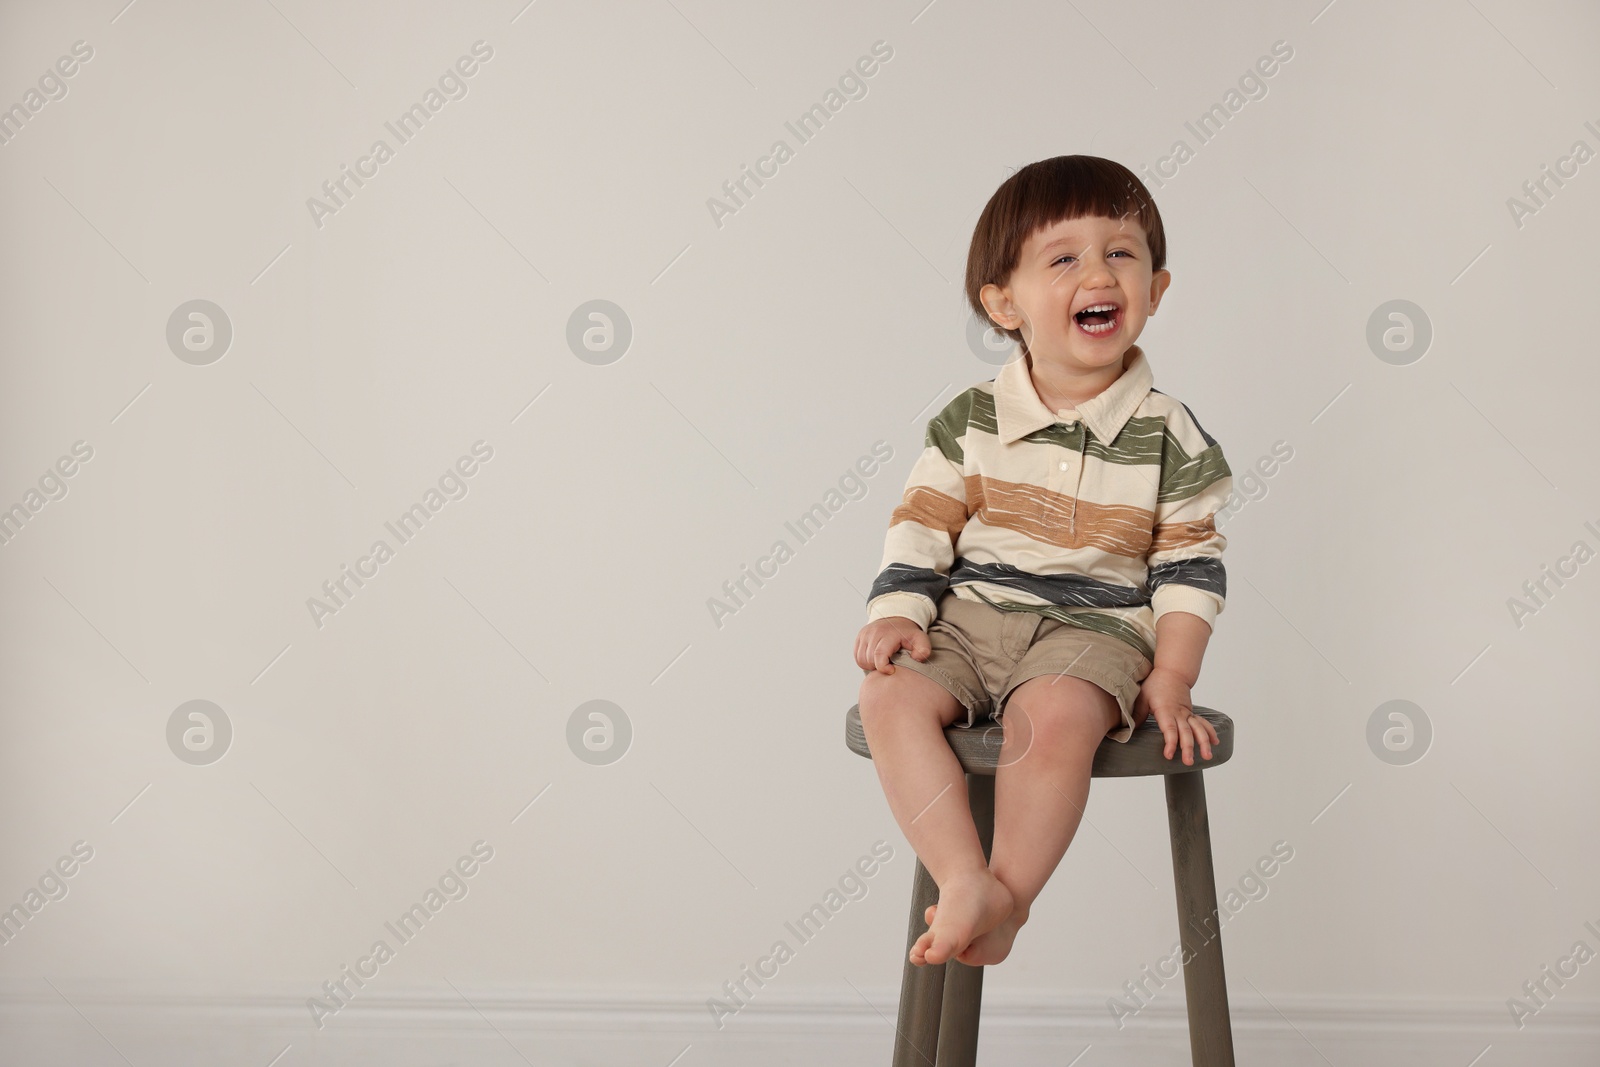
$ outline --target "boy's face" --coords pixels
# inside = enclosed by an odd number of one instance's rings
[[[1148,317],[1154,313],[1172,277],[1166,269],[1154,272],[1142,225],[1133,217],[1086,216],[1062,221],[1035,231],[1024,243],[1018,263],[1006,285],[985,285],[979,295],[994,321],[1008,329],[1019,329],[1035,357],[1084,372],[1119,362],[1139,336]],[[1112,305],[1108,311],[1085,314],[1086,309]]]

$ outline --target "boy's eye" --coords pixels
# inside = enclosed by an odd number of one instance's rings
[[[1064,254],[1051,264],[1056,265],[1066,261],[1076,259],[1072,254]],[[1131,258],[1131,253],[1126,250],[1118,249],[1107,254],[1110,255],[1119,255],[1126,256]]]

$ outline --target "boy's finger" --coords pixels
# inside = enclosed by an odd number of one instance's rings
[[[894,667],[889,663],[889,659],[892,654],[888,649],[891,642],[883,641],[878,644],[874,650],[875,668],[882,673],[891,675],[894,671]]]

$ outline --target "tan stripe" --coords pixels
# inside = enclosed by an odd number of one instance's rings
[[[891,515],[890,528],[904,521],[916,522],[930,529],[947,531],[953,539],[964,527],[968,518],[966,505],[953,497],[925,486],[913,486],[906,490],[902,503],[895,508]]]
[[[1047,490],[1039,486],[973,475],[967,478],[967,496],[974,512],[986,525],[1012,530],[1046,544],[1073,549],[1090,547],[1128,558],[1143,557],[1149,551],[1154,514],[1146,509],[1124,504],[1102,504]]]
[[[1216,536],[1215,512],[1200,520],[1160,524],[1155,527],[1151,551],[1168,551],[1192,546],[1209,540]]]

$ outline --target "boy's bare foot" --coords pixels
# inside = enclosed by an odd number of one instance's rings
[[[935,905],[928,909],[930,928],[919,937],[908,954],[911,962],[917,965],[940,965],[964,951],[973,941],[998,927],[1013,910],[1013,899],[1010,892],[986,867],[970,874],[952,878],[940,891],[940,902],[945,906],[935,915]]]
[[[973,939],[966,949],[956,953],[954,958],[969,966],[989,966],[1003,961],[1009,955],[1017,932],[1028,919],[1029,910],[1013,908],[1010,914],[992,930]],[[925,909],[925,920],[931,927],[937,914],[938,905],[934,904]]]
[[[1007,918],[987,933],[973,939],[966,949],[955,956],[960,962],[969,966],[988,966],[1000,963],[1009,955],[1018,930],[1027,920],[1029,911],[1014,908]]]

